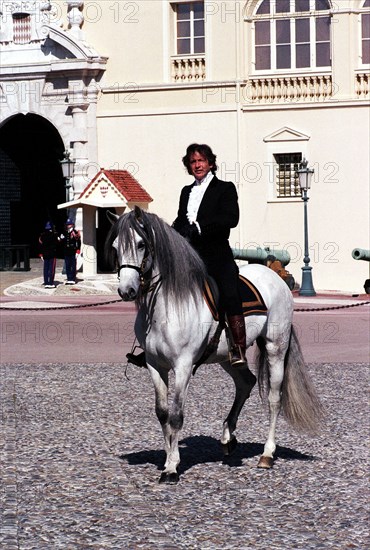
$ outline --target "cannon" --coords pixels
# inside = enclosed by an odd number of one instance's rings
[[[290,256],[288,252],[283,250],[272,250],[272,252],[268,246],[263,249],[259,247],[254,249],[232,249],[235,260],[236,259],[246,260],[250,263],[256,263],[265,265],[277,273],[287,284],[290,290],[293,290],[295,286],[295,278],[284,268],[290,261]]]
[[[352,257],[357,260],[369,261],[370,263],[370,250],[366,249],[358,248],[356,248],[352,250]],[[370,279],[366,279],[364,285],[364,287],[366,294],[370,294]]]
[[[357,260],[359,260],[370,261],[370,250],[360,248],[356,248],[352,250],[352,257]]]
[[[232,249],[233,254],[235,259],[245,260],[252,263],[266,264],[267,258],[269,256],[273,256],[280,261],[283,266],[289,265],[290,260],[290,256],[288,252],[284,250],[278,250],[274,249],[272,250],[268,247],[262,248],[258,247],[253,249],[249,248],[245,249],[235,248]]]

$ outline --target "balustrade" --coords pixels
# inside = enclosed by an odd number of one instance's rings
[[[279,103],[302,102],[314,102],[327,100],[333,98],[333,88],[331,74],[321,74],[319,75],[301,75],[252,77],[247,84],[247,89],[246,98],[247,102],[260,103]]]
[[[184,82],[200,82],[205,80],[206,73],[205,72],[205,58],[197,56],[188,56],[184,57],[172,57],[172,80],[177,83]]]
[[[244,103],[259,103],[263,104],[270,103],[293,103],[322,102],[332,99],[335,94],[335,86],[332,81],[331,73],[321,74],[289,75],[255,76],[247,81],[243,90]],[[172,81],[180,83],[204,82],[206,77],[205,64],[205,57],[194,56],[180,57],[172,57]],[[370,94],[369,81],[369,72],[358,71],[355,76],[355,93],[357,98],[362,99],[368,98]]]
[[[369,97],[369,78],[370,74],[369,73],[361,72],[357,72],[356,76],[355,85],[355,90],[356,96],[360,99],[365,99]]]

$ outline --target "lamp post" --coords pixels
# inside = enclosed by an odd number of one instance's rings
[[[302,199],[304,202],[304,265],[302,268],[302,283],[299,291],[299,295],[308,296],[315,296],[316,294],[313,284],[312,277],[312,268],[310,265],[308,238],[308,214],[307,216],[308,191],[311,187],[311,181],[314,170],[308,168],[308,161],[304,158],[300,164],[300,168],[297,172],[299,177],[299,182],[302,193]]]
[[[64,156],[63,160],[59,161],[62,169],[63,176],[65,180],[66,198],[67,203],[70,199],[70,188],[73,186],[70,182],[73,176],[74,170],[75,161],[70,158],[71,152],[67,150],[63,152]]]

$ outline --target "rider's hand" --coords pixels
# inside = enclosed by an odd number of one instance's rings
[[[193,243],[199,236],[199,232],[197,226],[193,223],[191,224],[189,223],[184,226],[183,227],[181,231],[182,236],[190,243]]]

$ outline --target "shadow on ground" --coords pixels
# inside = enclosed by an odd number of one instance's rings
[[[216,439],[209,436],[191,436],[180,441],[179,445],[181,460],[178,471],[180,475],[198,464],[221,462],[231,467],[239,467],[243,465],[243,460],[259,456],[263,453],[263,444],[251,442],[242,443],[238,443],[235,451],[232,456],[224,456],[220,442]],[[137,465],[152,464],[162,471],[165,460],[165,452],[162,450],[146,450],[119,455],[120,460],[126,461],[130,465]],[[277,460],[281,459],[288,460],[310,461],[317,460],[314,456],[305,454],[286,447],[277,446],[275,456]]]

